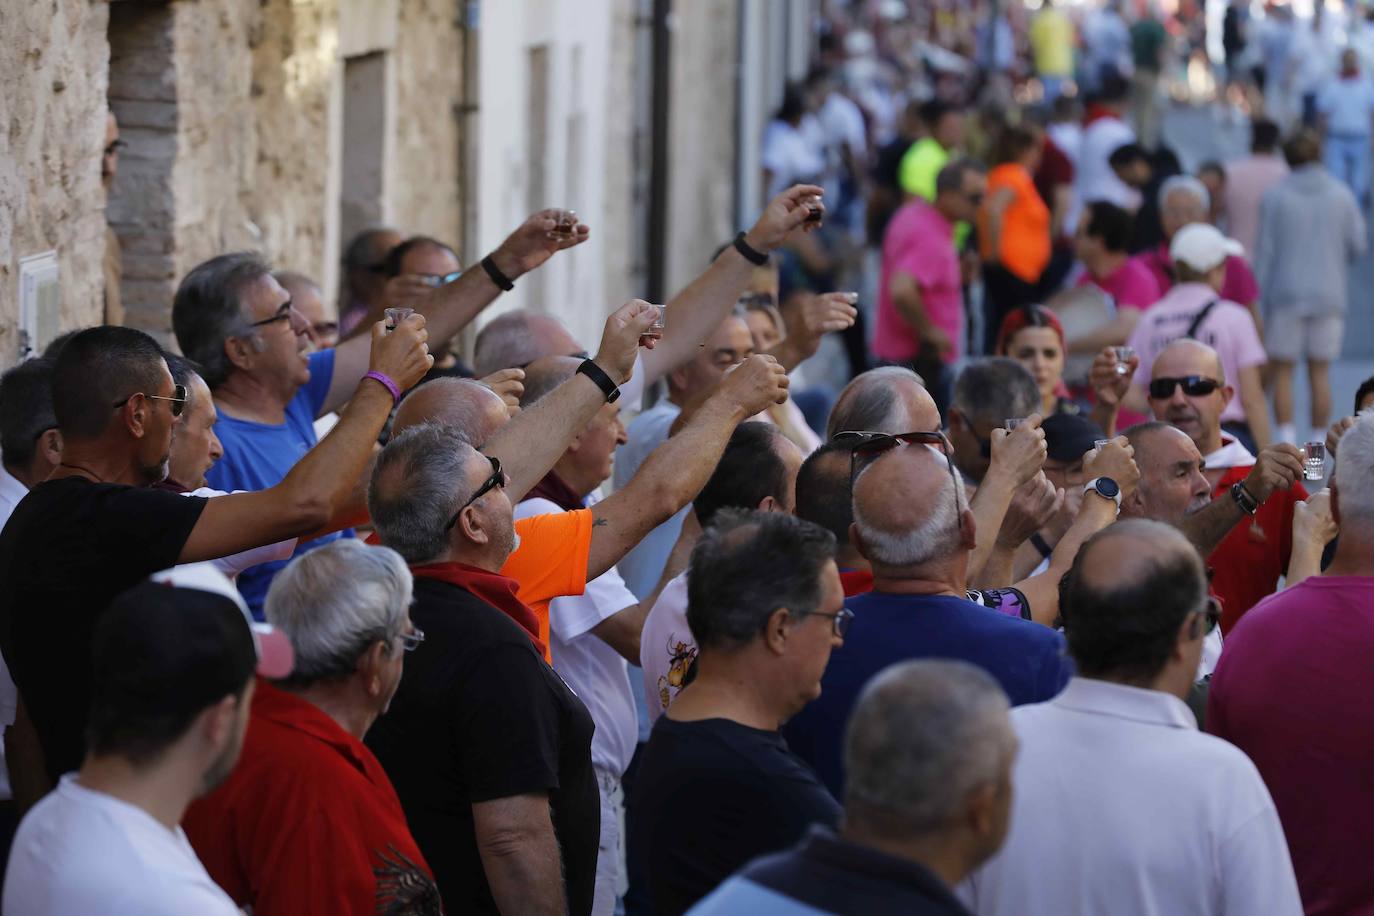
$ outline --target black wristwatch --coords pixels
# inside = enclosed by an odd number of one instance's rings
[[[1259,506],[1259,502],[1245,487],[1243,482],[1238,482],[1231,487],[1230,493],[1232,497],[1244,513],[1251,516],[1255,515]]]
[[[577,373],[585,375],[589,378],[602,390],[605,395],[607,403],[614,403],[620,396],[620,390],[606,373],[591,359],[586,359],[579,366]]]

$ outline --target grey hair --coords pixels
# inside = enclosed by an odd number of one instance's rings
[[[201,375],[212,390],[223,384],[234,370],[225,349],[228,338],[250,336],[254,347],[260,350],[263,345],[244,316],[240,296],[246,287],[271,273],[270,265],[255,253],[239,252],[219,256],[199,264],[184,277],[175,294],[172,310],[173,327],[178,344],[184,355],[199,365]]]
[[[1374,410],[1368,409],[1359,413],[1355,424],[1339,440],[1339,456],[1334,474],[1334,482],[1338,490],[1342,525],[1374,526]]]
[[[974,361],[964,368],[956,380],[953,397],[953,406],[970,421],[992,423],[1000,427],[1006,417],[1024,417],[1041,410],[1041,397],[1033,376],[1019,361],[1005,357],[986,357]]]
[[[1183,191],[1192,195],[1200,204],[1204,211],[1208,211],[1210,207],[1210,194],[1204,183],[1195,176],[1180,174],[1165,179],[1161,185],[1158,193],[1157,202],[1160,209],[1164,209],[1168,197],[1175,191]]]
[[[1015,746],[1007,696],[995,680],[982,669],[963,661],[927,659],[894,664],[871,680],[861,694],[847,726],[844,747],[846,817],[887,836],[929,835],[957,820],[972,791],[997,782]]]
[[[412,599],[413,578],[400,554],[385,547],[372,547],[352,538],[343,538],[298,556],[274,578],[267,595],[265,611],[268,622],[288,634],[296,659],[288,683],[304,687],[327,679],[346,678],[355,670],[359,656],[380,640],[393,652]]]
[[[919,526],[905,531],[887,531],[865,516],[862,501],[856,498],[854,502],[854,520],[866,552],[871,560],[890,567],[915,567],[943,558],[962,546],[952,533],[958,528],[962,507],[960,494],[953,484],[941,486],[935,495],[926,518]],[[874,466],[871,462],[855,479],[854,492],[858,493],[858,481]],[[945,461],[943,454],[939,454],[939,460]]]
[[[981,163],[968,157],[964,157],[953,160],[946,165],[936,174],[936,194],[952,191],[962,191],[966,173],[971,172],[982,174],[985,170]]]
[[[924,387],[924,381],[917,373],[905,367],[887,366],[869,370],[856,377],[841,394],[827,421],[826,436],[828,440],[841,431],[873,431],[895,433],[910,431],[889,428],[894,421],[898,401],[896,390],[898,382],[913,381]]]
[[[474,346],[474,370],[479,377],[484,377],[502,369],[525,365],[543,355],[534,348],[529,333],[528,311],[522,309],[515,309],[498,316],[485,325],[477,335]]]
[[[459,432],[431,423],[423,423],[407,429],[390,440],[378,455],[368,490],[368,508],[375,528],[383,542],[411,564],[430,562],[444,554],[448,547],[447,522],[470,495],[464,466],[474,449]]]

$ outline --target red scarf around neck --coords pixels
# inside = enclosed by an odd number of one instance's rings
[[[518,584],[515,580],[495,572],[456,562],[445,562],[410,567],[413,575],[418,578],[432,579],[462,588],[481,600],[505,614],[525,630],[542,657],[548,658],[548,648],[539,637],[539,622],[534,612],[517,597]]]
[[[586,508],[585,500],[570,487],[552,470],[526,495],[525,499],[542,498],[554,503],[562,509],[568,511],[578,510]]]

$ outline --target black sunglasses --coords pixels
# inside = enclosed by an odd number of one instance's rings
[[[185,386],[179,385],[174,385],[174,391],[172,396],[162,396],[139,393],[132,394],[124,399],[112,405],[115,410],[127,404],[132,398],[140,394],[149,399],[169,401],[171,414],[174,418],[180,417],[185,407],[187,399],[187,390]]]
[[[493,471],[491,476],[486,479],[472,495],[453,515],[444,528],[445,532],[451,531],[456,524],[461,512],[487,493],[496,488],[504,488],[507,482],[506,476],[503,471],[499,459],[493,456],[485,456],[490,463]]]
[[[1149,385],[1149,396],[1156,400],[1164,400],[1172,397],[1177,386],[1182,385],[1185,395],[1192,397],[1208,396],[1221,387],[1222,383],[1212,378],[1196,375],[1190,375],[1182,377],[1163,377],[1152,380]]]
[[[922,444],[936,446],[945,457],[952,477],[953,466],[950,460],[951,446],[943,432],[937,431],[917,431],[895,434],[867,431],[843,431],[835,434],[830,441],[837,446],[851,451],[851,488],[863,466],[879,456],[903,444]]]
[[[1201,635],[1206,636],[1214,632],[1217,628],[1221,619],[1222,611],[1219,600],[1215,596],[1209,595],[1203,608],[1195,613],[1195,621],[1200,618],[1202,623]],[[1195,622],[1193,629],[1194,639],[1198,634],[1198,628]]]

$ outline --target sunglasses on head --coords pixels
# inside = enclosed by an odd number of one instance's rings
[[[452,530],[463,510],[470,506],[487,493],[496,488],[504,488],[507,482],[506,476],[502,469],[499,459],[493,456],[485,456],[492,466],[492,474],[477,489],[471,496],[453,515],[445,526],[445,532]]]
[[[1151,380],[1149,387],[1149,394],[1152,399],[1163,400],[1172,397],[1177,386],[1182,385],[1185,396],[1196,397],[1210,395],[1223,385],[1220,381],[1208,377],[1195,375],[1181,377],[1163,377]]]
[[[831,440],[837,446],[848,449],[851,453],[851,487],[863,468],[878,457],[902,445],[921,444],[935,447],[945,456],[952,478],[954,473],[950,457],[951,447],[943,432],[937,431],[916,431],[894,434],[869,431],[843,431],[835,434]]]
[[[139,393],[132,394],[124,399],[112,405],[114,409],[120,408],[129,402],[132,398],[141,394],[148,399],[157,400],[164,400],[170,402],[171,415],[175,418],[180,417],[185,407],[187,399],[187,388],[182,385],[174,385],[173,395],[169,397]]]

